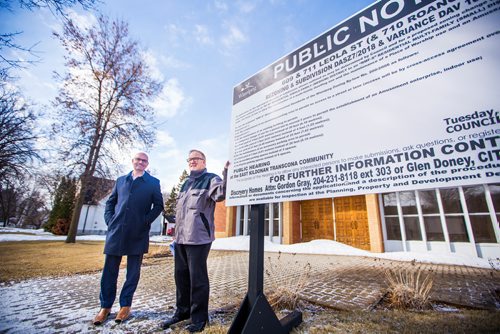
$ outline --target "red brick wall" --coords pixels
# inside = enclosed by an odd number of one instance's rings
[[[221,202],[216,203],[215,214],[214,212],[215,217],[214,221],[215,225],[215,231],[217,232],[221,232],[225,233],[226,231],[226,210],[225,201]]]

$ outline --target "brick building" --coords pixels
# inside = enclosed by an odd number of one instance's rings
[[[496,259],[500,257],[500,184],[483,184],[481,185],[384,193],[266,204],[266,224],[265,235],[273,242],[283,244],[291,244],[320,239],[334,240],[358,248],[374,252],[388,252],[401,251],[455,253],[467,256]],[[226,237],[250,234],[249,206],[225,207],[224,203],[219,203],[216,210],[216,237]]]

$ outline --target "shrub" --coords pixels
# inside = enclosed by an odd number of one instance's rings
[[[303,269],[299,271],[299,275],[292,275],[289,277],[284,278],[288,268],[292,267],[286,262],[281,260],[281,253],[278,257],[277,262],[273,262],[269,256],[265,272],[265,276],[268,280],[268,293],[266,293],[268,301],[272,308],[276,311],[287,309],[288,310],[292,310],[297,308],[301,300],[300,293],[307,284],[311,273],[311,266],[309,263],[305,264]]]
[[[429,308],[431,307],[429,297],[433,284],[433,277],[429,274],[423,274],[423,270],[394,270],[388,269],[385,273],[386,280],[388,285],[388,292],[387,296],[389,306],[398,309],[412,309],[421,310]]]
[[[69,219],[57,219],[55,224],[52,228],[52,230],[51,232],[56,235],[67,235],[69,229],[70,221]]]

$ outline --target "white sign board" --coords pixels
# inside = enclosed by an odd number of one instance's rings
[[[376,2],[243,82],[234,88],[231,137],[231,163],[226,200],[227,206],[310,199],[405,190],[500,182],[500,0],[444,0],[436,1],[414,0],[390,0]]]

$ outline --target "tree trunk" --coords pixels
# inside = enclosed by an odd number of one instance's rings
[[[83,206],[84,200],[85,195],[87,186],[87,182],[82,182],[82,185],[74,207],[71,221],[66,240],[65,242],[68,243],[75,243],[76,241],[76,237],[78,225],[80,217],[81,210]]]

